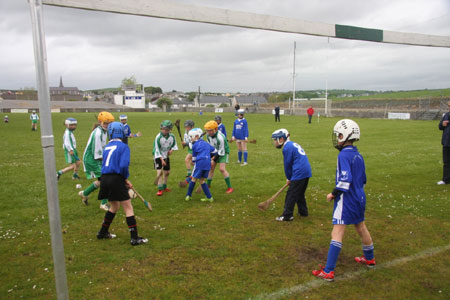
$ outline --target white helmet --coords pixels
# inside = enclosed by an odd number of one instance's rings
[[[75,125],[77,124],[77,120],[73,118],[67,118],[65,121],[65,125],[72,125],[76,124]]]
[[[191,141],[192,142],[194,142],[194,138],[197,136],[201,137],[203,133],[202,129],[198,128],[194,128],[190,130],[188,134]]]
[[[245,112],[245,110],[244,109],[240,109],[236,112],[239,114],[244,114]]]
[[[272,137],[271,135],[272,140],[276,140],[277,141],[276,145],[274,141],[274,143],[275,147],[280,148],[282,147],[285,142],[289,140],[290,133],[289,133],[287,129],[281,128],[283,129],[278,129],[272,133]],[[279,139],[282,138],[284,139],[284,143],[282,144],[279,143]]]
[[[356,141],[360,139],[360,129],[358,125],[355,121],[348,119],[342,119],[336,123],[333,130],[332,139],[334,147],[338,149],[342,149],[342,146],[338,146],[338,142],[342,142],[344,143],[349,140],[354,140]],[[338,136],[342,135],[342,137],[341,138]]]

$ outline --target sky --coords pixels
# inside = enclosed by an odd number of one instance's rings
[[[296,41],[296,90],[326,89],[399,90],[450,88],[450,48],[439,48],[395,45],[292,34],[127,15],[45,6],[44,17],[49,80],[50,86],[57,86],[61,75],[65,86],[75,86],[82,90],[120,86],[122,79],[134,75],[138,82],[148,86],[159,86],[165,91],[196,91],[200,85],[203,92],[258,92],[293,91],[293,46]],[[328,23],[435,35],[450,36],[450,1],[446,0],[335,0],[331,1],[313,0],[177,0],[183,3]],[[0,0],[0,89],[19,89],[27,87],[36,87],[36,78],[29,7],[27,0]]]

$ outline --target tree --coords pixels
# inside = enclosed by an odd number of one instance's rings
[[[150,94],[155,94],[159,93],[162,94],[163,92],[161,88],[159,87],[158,87],[149,86],[144,88],[145,93]]]
[[[169,109],[172,105],[172,101],[168,98],[166,97],[163,97],[157,100],[157,106],[163,110],[165,112],[168,107]]]
[[[121,85],[122,86],[136,85],[136,79],[134,75],[130,76],[132,77],[126,78],[126,77],[122,80]]]
[[[197,93],[195,92],[189,92],[188,95],[187,101],[192,102],[194,101],[196,96],[197,96]]]

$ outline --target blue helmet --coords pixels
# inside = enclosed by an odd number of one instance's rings
[[[75,125],[77,124],[77,120],[73,118],[67,118],[65,121],[65,125],[71,125],[75,124]]]
[[[123,139],[124,137],[124,126],[119,122],[113,122],[108,125],[108,134],[110,139],[118,139],[116,138]]]
[[[119,119],[122,120],[127,120],[127,116],[125,115],[120,115]]]

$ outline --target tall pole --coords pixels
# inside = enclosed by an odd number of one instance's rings
[[[30,7],[34,50],[36,74],[36,79],[38,91],[39,112],[41,115],[41,141],[44,157],[44,166],[47,196],[48,211],[50,227],[52,251],[53,257],[57,299],[62,300],[68,299],[68,292],[63,243],[62,238],[60,211],[57,185],[54,149],[54,139],[52,125],[50,103],[50,95],[48,81],[47,60],[44,29],[42,4],[41,0],[28,0]]]
[[[294,108],[295,104],[295,88],[296,90],[295,84],[295,80],[296,74],[295,74],[296,56],[296,43],[294,40],[294,47],[293,64],[293,98],[292,96],[293,105],[292,105]],[[291,107],[289,102],[289,104],[289,110]]]
[[[329,36],[328,38],[327,45],[326,62],[326,78],[325,101],[325,116],[328,117],[328,64],[329,46]]]

